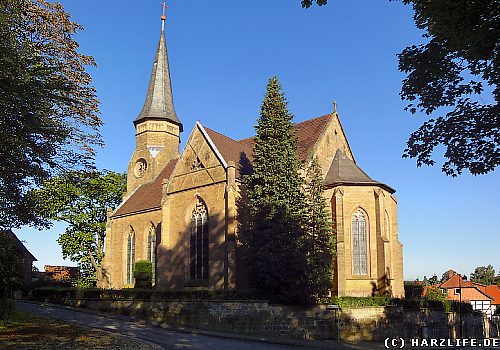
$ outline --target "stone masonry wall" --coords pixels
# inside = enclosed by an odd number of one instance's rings
[[[279,306],[272,306],[265,302],[229,302],[179,301],[163,302],[123,300],[119,301],[85,300],[70,300],[70,306],[83,307],[95,310],[113,312],[143,318],[173,327],[188,327],[197,329],[241,333],[269,337],[283,337],[297,339],[336,339],[336,321],[334,313],[329,311],[323,306],[308,309]]]
[[[309,309],[285,306],[270,305],[266,302],[207,301],[151,301],[74,299],[67,302],[72,306],[133,316],[174,327],[187,327],[196,329],[240,333],[268,337],[283,337],[293,339],[337,339],[337,325],[336,312],[327,310],[325,304]],[[341,340],[372,340],[381,341],[388,337],[417,338],[459,338],[459,327],[458,316],[438,310],[404,310],[400,307],[363,307],[361,308],[345,308],[340,313]],[[489,336],[489,323],[486,317],[474,314],[462,316],[463,326],[463,338],[483,338]]]
[[[407,339],[416,338],[460,338],[459,323],[459,315],[452,313],[446,313],[441,310],[404,310],[400,307],[390,307],[370,307],[343,309],[340,320],[341,326],[341,338],[345,340],[383,340],[389,337],[399,337]],[[482,338],[489,337],[489,322],[484,314],[470,314],[462,315],[463,331],[463,338]]]

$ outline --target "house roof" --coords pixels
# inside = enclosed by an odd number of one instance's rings
[[[388,186],[372,179],[357,165],[338,148],[324,181],[325,186],[335,186],[347,184],[350,185],[374,185],[383,187],[391,193],[395,193],[395,190]]]
[[[462,292],[461,296],[459,295],[453,295],[451,299],[455,300],[459,300],[460,298],[464,301],[477,300],[491,300],[491,304],[500,304],[500,286],[489,286],[469,281],[463,281],[462,277],[463,276],[457,273],[453,274],[450,273],[451,277],[446,281],[438,285],[439,288],[447,289],[451,289],[460,288]]]
[[[480,290],[480,289],[474,286],[470,287],[464,287],[460,288],[462,295],[461,294],[461,300],[463,301],[480,300],[491,301],[493,298],[488,295]],[[460,300],[460,296],[458,295],[457,295],[452,299],[456,300]]]
[[[464,281],[462,280],[462,276],[460,274],[456,274],[443,283],[439,285],[439,288],[449,289],[451,288],[470,287],[474,287],[473,283],[469,281]]]
[[[172,173],[179,158],[177,158],[170,161],[160,173],[156,177],[152,182],[142,185],[135,190],[130,197],[123,202],[115,211],[112,215],[112,217],[117,217],[143,211],[147,211],[156,209],[160,209],[162,196],[162,183],[164,179],[168,179]]]
[[[8,235],[10,238],[14,240],[14,241],[21,250],[21,251],[25,256],[30,258],[33,261],[38,261],[32,254],[24,245],[22,241],[20,240],[19,239],[11,229],[7,229],[7,230],[0,231]]]
[[[486,294],[493,298],[491,304],[498,305],[500,305],[500,286],[496,285],[489,285],[485,287],[485,290]]]

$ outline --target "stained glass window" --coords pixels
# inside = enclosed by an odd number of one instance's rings
[[[209,259],[209,237],[208,212],[205,203],[199,198],[198,198],[194,209],[192,213],[191,223],[190,246],[190,278],[193,280],[208,279]]]
[[[135,233],[132,227],[128,235],[127,244],[127,251],[126,272],[126,284],[130,284],[134,283],[133,271],[135,260]]]
[[[364,215],[361,211],[357,211],[354,215],[352,222],[353,260],[353,275],[368,275],[367,262],[367,240],[366,223],[366,219]]]
[[[155,228],[153,224],[152,223],[148,234],[147,259],[148,260],[152,263],[152,281],[153,285],[155,283],[156,261],[156,232]]]

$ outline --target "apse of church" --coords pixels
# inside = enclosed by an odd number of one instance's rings
[[[147,259],[153,263],[155,287],[165,289],[201,288],[220,289],[246,288],[246,273],[238,252],[237,206],[241,183],[241,171],[252,162],[253,138],[234,140],[197,122],[194,126],[183,150],[179,152],[180,135],[184,128],[175,111],[171,84],[163,15],[162,29],[144,105],[139,115],[133,122],[135,127],[136,147],[128,167],[127,192],[121,205],[109,214],[106,232],[106,252],[103,262],[105,274],[99,281],[100,286],[108,288],[132,287],[133,283],[133,265],[135,261]],[[325,176],[325,198],[332,212],[333,230],[337,244],[337,257],[334,263],[333,294],[341,296],[364,296],[390,293],[395,296],[404,296],[402,246],[398,237],[397,214],[397,200],[391,187],[372,179],[357,165],[335,107],[333,113],[301,122],[294,126],[298,141],[298,156],[306,162],[316,155]]]

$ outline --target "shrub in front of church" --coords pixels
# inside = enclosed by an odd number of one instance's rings
[[[135,263],[133,272],[135,280],[134,288],[143,288],[147,289],[152,287],[152,263],[147,260],[140,260]]]

